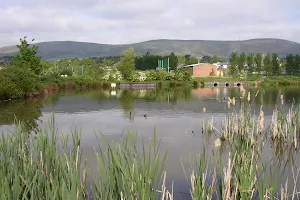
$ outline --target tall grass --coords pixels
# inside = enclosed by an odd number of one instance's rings
[[[102,138],[105,143],[105,151],[101,152],[96,152],[96,156],[98,165],[98,174],[101,176],[94,179],[93,190],[93,196],[101,197],[99,199],[139,199],[143,200],[150,199],[157,199],[158,193],[153,188],[159,187],[159,181],[162,180],[164,165],[167,153],[165,152],[161,160],[160,151],[160,142],[158,145],[154,134],[154,138],[149,140],[148,147],[142,141],[142,146],[139,150],[136,140],[136,135],[128,133],[125,139],[121,138],[119,144],[112,143],[111,145],[103,136]]]
[[[0,199],[91,199],[156,199],[159,197],[162,199],[172,199],[172,194],[165,188],[166,174],[163,170],[166,157],[166,153],[162,156],[160,152],[160,142],[157,143],[155,135],[147,144],[143,142],[141,149],[136,145],[136,135],[129,134],[118,143],[109,143],[104,137],[105,146],[101,148],[100,152],[95,151],[95,157],[98,162],[98,171],[92,174],[93,180],[92,184],[88,185],[87,182],[88,177],[86,162],[82,160],[82,150],[80,146],[80,133],[75,130],[72,134],[72,141],[68,142],[68,137],[63,137],[56,131],[53,123],[51,123],[50,129],[45,130],[39,129],[36,135],[33,135],[23,129],[20,123],[12,133],[2,133],[2,137],[0,141]],[[160,184],[161,190],[157,188]]]
[[[299,143],[300,125],[299,121],[300,113],[300,109],[293,107],[286,112],[283,108],[274,110],[271,121],[267,123],[264,119],[264,113],[262,107],[258,115],[254,113],[252,107],[253,101],[249,92],[247,96],[245,90],[242,86],[240,89],[240,97],[228,97],[228,106],[230,111],[223,121],[219,131],[213,123],[206,120],[203,124],[202,133],[210,135],[213,133],[218,137],[215,142],[214,158],[212,163],[204,151],[198,155],[192,155],[190,159],[192,171],[190,181],[191,186],[190,191],[193,200],[198,199],[262,199],[297,199],[299,192],[297,188],[300,167],[295,174],[293,169],[293,181],[294,187],[291,192],[288,187],[289,178],[286,178],[285,183],[281,182],[284,176],[285,165],[283,169],[278,166],[274,166],[272,161],[264,161],[261,157],[264,145],[269,139],[276,148],[280,147],[289,150],[283,153],[291,152],[289,148],[297,149]],[[228,154],[226,163],[223,163],[221,155],[226,147]],[[240,100],[240,107],[237,109],[235,98]],[[210,169],[213,169],[213,173],[208,173]],[[283,97],[281,96],[282,105],[283,103]],[[285,156],[281,155],[281,158]]]
[[[58,138],[54,129],[49,133],[45,131],[39,131],[37,136],[30,135],[28,131],[23,131],[20,124],[12,134],[2,133],[0,148],[1,159],[0,162],[0,169],[1,177],[0,181],[1,199],[79,199],[83,189],[81,185],[80,167],[81,151],[79,147],[80,143],[80,136],[76,133],[73,134],[73,147],[68,150],[66,140],[63,140],[59,146],[58,143]]]

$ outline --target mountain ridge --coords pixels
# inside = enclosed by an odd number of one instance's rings
[[[289,53],[300,54],[300,44],[296,42],[284,39],[270,38],[253,38],[255,39],[230,41],[224,40],[193,40],[171,39],[163,39],[151,40],[128,44],[102,44],[91,42],[69,41],[58,41],[40,42],[34,44],[39,46],[38,53],[44,59],[57,59],[73,57],[83,58],[88,57],[93,57],[108,56],[121,55],[122,51],[130,47],[134,47],[137,55],[143,55],[148,52],[156,54],[165,55],[173,52],[178,55],[184,55],[188,54],[199,57],[206,55],[212,56],[215,55],[224,58],[228,58],[232,51],[249,53],[251,52],[255,53],[259,52],[264,53],[277,53],[279,56],[284,57]],[[11,46],[0,47],[0,56],[10,56],[15,55],[18,51],[16,46],[11,45]]]

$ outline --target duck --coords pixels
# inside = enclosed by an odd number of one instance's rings
[[[130,116],[129,117],[130,121],[134,121],[134,116],[132,115],[132,111],[130,111],[129,114]]]

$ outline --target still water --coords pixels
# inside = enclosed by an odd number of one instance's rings
[[[55,123],[60,132],[67,134],[74,130],[75,126],[82,131],[82,146],[84,155],[88,157],[89,167],[95,166],[94,153],[94,147],[98,144],[95,134],[100,131],[109,139],[118,140],[125,131],[138,131],[138,137],[146,140],[152,137],[155,129],[158,138],[161,138],[162,150],[168,150],[166,165],[168,186],[174,181],[174,195],[176,199],[190,199],[188,181],[185,179],[180,160],[189,168],[189,153],[200,152],[204,146],[210,156],[217,135],[212,135],[209,139],[201,133],[202,127],[202,122],[213,117],[216,127],[220,129],[221,122],[225,117],[228,110],[227,103],[227,97],[236,97],[237,103],[240,95],[239,88],[199,88],[195,89],[177,89],[169,91],[99,91],[90,91],[79,93],[62,94],[40,99],[17,100],[0,102],[0,130],[5,132],[14,129],[15,118],[25,123],[27,128],[33,130],[38,127],[46,127],[54,114]],[[253,112],[258,113],[262,105],[266,120],[270,119],[274,108],[281,106],[280,96],[283,95],[285,107],[297,106],[300,101],[300,88],[287,87],[285,88],[247,88],[246,92],[250,91],[253,99]],[[262,158],[267,161],[276,157],[271,145],[266,145]],[[298,152],[293,163],[289,164],[290,168],[300,166]],[[207,113],[203,113],[204,107]]]

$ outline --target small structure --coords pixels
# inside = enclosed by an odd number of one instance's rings
[[[111,83],[111,88],[114,89],[116,88],[116,83]]]
[[[119,89],[122,90],[156,90],[156,83],[154,82],[130,82],[126,83],[120,83],[119,85]]]
[[[116,91],[114,90],[111,91],[111,96],[116,96]]]
[[[194,77],[209,76],[216,76],[220,75],[218,73],[217,66],[213,65],[209,63],[199,63],[195,64],[185,66],[182,67],[186,68],[191,67],[193,70],[193,75]]]
[[[216,62],[218,63],[213,63],[213,65],[217,66],[219,68],[227,69],[229,65],[229,63],[227,62]]]

